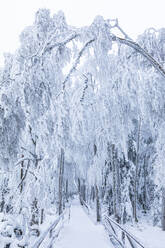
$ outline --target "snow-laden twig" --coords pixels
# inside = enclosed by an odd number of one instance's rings
[[[83,74],[83,75],[85,78],[84,85],[85,83],[84,89],[83,87],[83,92],[81,97],[80,102],[83,102],[84,101],[85,93],[88,87],[88,77],[87,79],[86,75]]]
[[[63,90],[65,89],[65,85],[66,83],[69,79],[72,74],[76,69],[76,68],[78,65],[80,61],[80,59],[86,49],[89,45],[95,41],[95,39],[92,39],[86,43],[80,51],[77,57],[73,66],[70,70],[68,74],[62,84],[63,84]]]
[[[32,59],[36,57],[40,58],[41,57],[45,54],[45,53],[50,51],[56,47],[64,46],[65,45],[71,41],[79,36],[79,34],[75,33],[73,34],[65,40],[60,42],[56,42],[55,44],[50,45],[51,41],[54,37],[50,40],[45,42],[42,48],[40,46],[39,48],[36,52],[29,56],[26,56],[26,57],[21,54],[21,57],[24,59],[29,60],[27,59]]]
[[[14,166],[14,167],[18,167],[13,170],[3,171],[5,170],[1,171],[3,170],[0,170],[0,174],[3,174],[12,173],[16,172],[19,167],[17,166],[20,165],[22,162],[27,161],[33,161],[34,163],[34,160],[28,157],[27,157],[20,159]]]
[[[30,161],[28,161],[28,164],[24,175],[21,180],[21,181],[18,186],[19,189],[20,185],[21,187],[23,183],[27,176],[30,165]]]
[[[50,51],[56,47],[61,46],[63,46],[70,42],[74,39],[78,37],[80,35],[78,34],[73,34],[73,35],[62,42],[58,42],[52,45],[45,47],[45,48],[42,53],[42,55],[47,52]]]

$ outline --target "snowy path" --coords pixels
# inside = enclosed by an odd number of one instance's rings
[[[71,218],[68,224],[66,223],[58,238],[55,242],[54,244],[54,248],[107,248],[113,248],[106,234],[103,226],[101,225],[97,225],[93,224],[89,218],[84,212],[82,208],[78,203],[79,202],[75,201],[74,202],[71,208]]]

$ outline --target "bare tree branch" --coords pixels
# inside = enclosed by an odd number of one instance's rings
[[[21,159],[14,165],[16,166],[23,162],[27,160],[30,161],[35,161],[27,157],[26,157]]]
[[[36,159],[37,157],[37,155],[35,154],[23,147],[20,148],[25,151],[26,151]]]
[[[30,158],[26,157],[21,159],[13,166],[16,167],[23,162],[27,160],[29,161],[33,161],[34,163],[34,160]],[[3,174],[12,173],[16,172],[19,167],[13,170],[11,170],[9,171],[10,170],[4,171],[5,170],[0,170],[0,174]]]
[[[30,171],[29,170],[30,175],[31,173],[35,178],[36,181],[38,179],[34,172]]]

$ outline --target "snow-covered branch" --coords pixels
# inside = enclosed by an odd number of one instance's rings
[[[85,76],[85,82],[84,80],[85,87],[84,85],[82,96],[80,100],[80,102],[83,102],[85,95],[85,93],[88,87],[88,79],[83,73],[84,78]]]
[[[160,73],[165,79],[165,71],[163,67],[152,57],[149,53],[138,44],[135,42],[134,41],[121,38],[117,37],[118,36],[113,36],[113,41],[117,41],[122,44],[126,45],[134,49],[144,57],[153,65],[156,70],[160,72]]]
[[[27,176],[30,165],[30,161],[29,159],[25,173],[22,178],[20,184],[19,182],[18,188],[22,186],[23,183]]]
[[[47,52],[49,52],[56,47],[64,46],[65,45],[73,40],[79,36],[79,34],[73,34],[73,35],[62,42],[58,42],[54,44],[51,45],[47,44],[47,45],[43,51],[42,55]]]
[[[86,43],[80,51],[77,57],[73,66],[70,70],[68,74],[62,84],[63,84],[63,90],[65,89],[65,85],[66,83],[69,79],[72,74],[76,69],[80,61],[80,59],[83,54],[89,45],[95,41],[95,39],[92,39]]]

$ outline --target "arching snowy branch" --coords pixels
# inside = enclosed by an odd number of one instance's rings
[[[160,73],[165,79],[165,71],[161,65],[145,50],[138,44],[136,42],[129,40],[117,37],[118,36],[113,36],[113,41],[119,41],[119,43],[126,45],[134,49],[144,57],[153,65],[156,70],[160,72]]]

